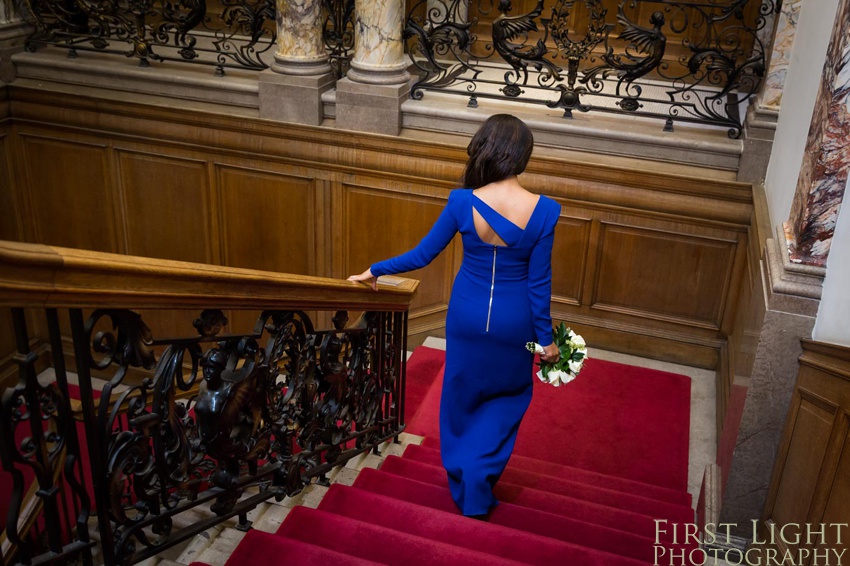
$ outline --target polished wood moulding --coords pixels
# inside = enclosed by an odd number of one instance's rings
[[[21,243],[0,241],[0,305],[9,306],[191,309],[208,308],[263,309],[356,309],[390,311],[406,311],[418,285],[418,281],[396,277],[379,286],[379,293],[362,284],[331,279],[191,263]]]

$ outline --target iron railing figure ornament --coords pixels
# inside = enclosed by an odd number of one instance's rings
[[[428,90],[470,97],[470,106],[476,106],[479,98],[506,99],[564,109],[564,117],[572,117],[573,110],[614,112],[665,119],[669,130],[672,120],[710,124],[726,128],[730,137],[741,136],[743,115],[738,109],[757,92],[765,72],[764,28],[779,6],[774,0],[620,0],[614,15],[602,0],[557,0],[548,6],[541,0],[526,14],[513,14],[511,0],[477,0],[477,6],[470,0],[437,0],[424,19],[420,16],[424,2],[415,3],[409,13],[405,33],[408,54],[421,75],[410,91],[413,99],[421,99]],[[472,29],[482,29],[471,8],[477,8],[478,16],[499,13],[490,25],[491,42],[480,46]],[[582,29],[572,29],[577,6],[582,6],[586,21]],[[643,7],[652,8],[645,25],[633,20]],[[674,37],[678,46],[671,50]]]

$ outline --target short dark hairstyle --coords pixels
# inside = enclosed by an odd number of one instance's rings
[[[533,149],[533,135],[526,124],[514,116],[507,114],[497,114],[488,118],[473,137],[467,148],[469,157],[462,181],[464,187],[473,189],[517,175],[525,170]]]

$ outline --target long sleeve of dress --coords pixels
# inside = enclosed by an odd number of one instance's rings
[[[412,271],[428,265],[451,241],[458,229],[458,224],[454,209],[456,200],[454,191],[449,196],[448,203],[429,232],[416,247],[401,255],[371,265],[371,271],[374,276],[378,276]]]
[[[559,211],[547,216],[547,224],[535,245],[531,253],[529,260],[528,290],[537,342],[544,347],[553,342],[551,313],[550,313],[552,278],[551,258],[554,239],[554,233]]]

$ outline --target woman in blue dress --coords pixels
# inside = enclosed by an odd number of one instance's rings
[[[442,461],[447,472],[451,494],[464,515],[482,518],[498,503],[492,491],[511,456],[519,426],[531,400],[533,381],[533,355],[524,348],[526,343],[533,340],[544,346],[543,361],[557,361],[560,352],[553,342],[550,312],[551,288],[551,255],[555,228],[560,212],[560,205],[545,196],[532,194],[521,187],[516,177],[525,170],[533,148],[533,135],[522,121],[508,114],[490,116],[471,140],[467,150],[469,156],[463,179],[464,188],[451,191],[447,204],[431,230],[415,248],[399,256],[376,263],[363,273],[348,279],[375,285],[377,276],[411,271],[428,265],[450,242],[457,232],[462,233],[463,261],[453,285],[446,321],[446,361],[440,408],[440,441]]]

